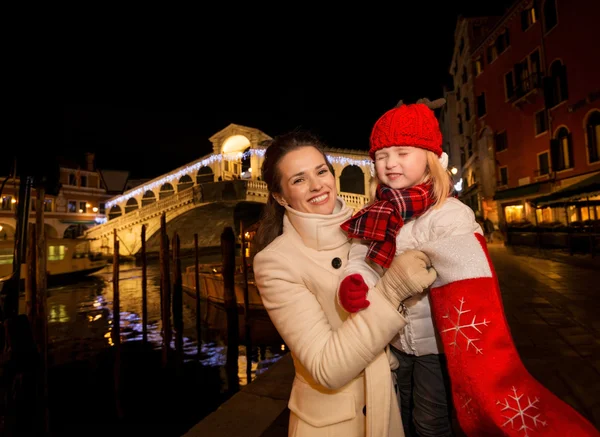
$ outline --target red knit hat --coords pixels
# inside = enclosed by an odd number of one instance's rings
[[[375,124],[371,133],[369,154],[373,160],[376,151],[384,148],[396,146],[409,146],[422,148],[436,153],[438,157],[442,155],[442,137],[438,121],[433,111],[424,103],[417,103],[413,104],[402,104],[384,113]]]

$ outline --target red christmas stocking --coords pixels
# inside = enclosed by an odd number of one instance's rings
[[[438,247],[442,251],[451,247],[454,251],[466,249],[470,257],[452,265],[445,274],[442,268],[438,273],[438,280],[431,291],[432,314],[446,354],[452,389],[452,394],[460,425],[468,436],[518,436],[522,437],[551,436],[600,436],[598,430],[581,415],[533,378],[524,366],[515,347],[505,316],[497,278],[489,257],[484,236],[475,233],[476,240],[470,241],[462,235],[460,246],[448,244]],[[481,249],[489,267],[485,266],[486,275],[472,267],[479,262],[477,252]],[[441,256],[432,244],[429,248],[434,266],[438,269],[435,258]],[[444,275],[452,281],[444,280]]]

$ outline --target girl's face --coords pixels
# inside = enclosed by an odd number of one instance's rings
[[[427,154],[426,150],[416,147],[402,146],[393,146],[375,151],[375,169],[378,179],[384,184],[394,189],[402,189],[411,187],[420,184],[425,180],[427,165]]]
[[[320,214],[332,214],[336,203],[337,191],[335,179],[328,166],[323,155],[316,148],[308,146],[300,148],[290,152],[280,160],[278,167],[281,178],[280,184],[282,193],[275,196],[278,201],[282,199],[292,208],[301,212]]]

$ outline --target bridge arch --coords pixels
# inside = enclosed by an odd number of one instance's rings
[[[122,214],[122,210],[120,206],[118,205],[113,205],[110,210],[109,213],[108,220],[111,220],[120,217]]]
[[[1,222],[0,223],[0,240],[13,239],[15,238],[16,229],[12,226],[7,223]]]
[[[196,175],[196,184],[199,184],[209,182],[214,182],[215,180],[215,176],[213,171],[211,167],[207,166],[204,166],[199,169]]]
[[[143,194],[142,201],[142,207],[155,203],[157,199],[155,194],[153,190],[148,190]]]
[[[159,200],[161,200],[165,198],[171,197],[175,192],[174,188],[172,184],[167,182],[163,184],[160,188],[159,193]]]
[[[133,197],[128,199],[126,204],[125,207],[125,214],[129,214],[128,213],[138,209],[140,207],[136,198]]]
[[[366,194],[365,189],[365,174],[361,168],[355,165],[349,165],[344,167],[339,177],[340,185],[340,191],[348,193],[360,194],[362,195]]]
[[[194,182],[191,177],[187,174],[184,174],[179,180],[177,186],[177,192],[180,192],[187,189],[191,188],[194,184]]]

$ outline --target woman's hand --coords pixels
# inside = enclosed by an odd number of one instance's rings
[[[431,286],[437,277],[435,270],[431,267],[431,263],[427,255],[422,252],[415,250],[409,250],[395,257],[390,266],[383,276],[374,287],[397,309],[401,302],[414,295],[422,292],[430,286]]]

